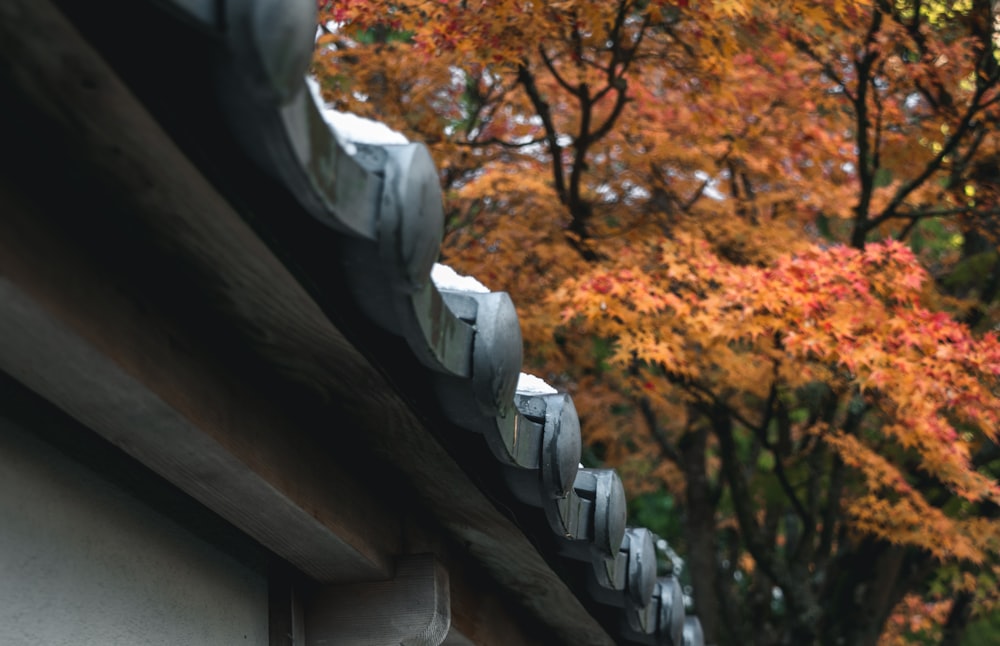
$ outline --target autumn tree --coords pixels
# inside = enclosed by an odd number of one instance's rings
[[[997,485],[1000,347],[994,334],[1000,278],[996,234],[1000,205],[996,7],[989,0],[826,0],[710,3],[656,0],[530,2],[523,0],[323,0],[314,72],[335,107],[378,119],[430,146],[441,172],[449,224],[443,260],[513,297],[519,309],[529,369],[574,395],[588,447],[588,459],[619,468],[638,514],[647,512],[649,499],[668,502],[669,516],[647,517],[682,554],[708,641],[723,644],[959,643],[968,623],[993,612],[997,602],[1000,490]]]

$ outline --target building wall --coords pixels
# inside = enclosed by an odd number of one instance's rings
[[[114,645],[183,646],[237,645],[266,646],[268,642],[267,584],[263,575],[247,567],[35,437],[3,417],[0,410],[0,644],[7,646]]]

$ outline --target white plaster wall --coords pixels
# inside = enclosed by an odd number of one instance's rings
[[[266,579],[200,539],[0,417],[0,646],[203,646],[226,645],[268,646]]]

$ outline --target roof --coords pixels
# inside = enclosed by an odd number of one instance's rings
[[[252,361],[284,376],[276,396],[302,402],[303,423],[322,436],[324,450],[365,451],[399,473],[383,478],[386,488],[411,483],[417,496],[478,563],[538,619],[571,643],[701,644],[697,618],[685,615],[681,588],[672,573],[659,571],[654,534],[644,527],[626,527],[626,494],[615,470],[582,468],[580,425],[571,396],[521,383],[522,349],[517,310],[508,294],[432,280],[444,228],[437,171],[425,146],[347,144],[330,128],[305,81],[316,27],[313,0],[161,0],[104,0],[83,6],[66,1],[61,8],[90,45],[75,37],[57,14],[17,15],[24,2],[7,7],[25,73],[14,80],[61,130],[48,142],[114,178],[131,193],[124,203],[108,198],[122,212],[122,228],[83,231],[141,285],[178,302],[177,317],[201,317],[219,343],[253,347]],[[334,398],[343,429],[314,424]],[[289,548],[284,556],[313,577],[325,575]],[[358,577],[378,575],[378,556],[360,559]],[[103,306],[115,309],[114,293]],[[352,423],[366,432],[352,436]]]

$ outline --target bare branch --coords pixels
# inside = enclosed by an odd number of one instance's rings
[[[682,458],[657,422],[655,411],[654,412],[648,398],[642,396],[638,401],[640,411],[650,433],[656,443],[665,457],[678,466],[682,465]]]
[[[554,185],[561,202],[567,203],[567,195],[562,158],[562,147],[558,141],[558,134],[552,118],[550,107],[541,95],[536,85],[534,77],[525,65],[520,65],[518,69],[518,80],[524,88],[537,114],[542,121],[545,132],[545,137],[552,159],[552,166]]]

